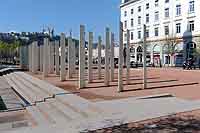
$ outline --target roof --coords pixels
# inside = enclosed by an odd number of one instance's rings
[[[141,0],[125,0],[127,1],[123,3],[120,5],[120,9],[121,8],[135,2],[139,1]]]

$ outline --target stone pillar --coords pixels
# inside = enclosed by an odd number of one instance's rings
[[[43,57],[44,59],[43,55],[44,56],[43,50],[44,51],[43,49],[44,45],[40,45],[40,72],[44,71],[43,70]]]
[[[37,42],[33,42],[32,46],[33,44],[32,49],[32,66],[33,64],[32,71],[35,75],[36,74],[38,69],[38,43]]]
[[[114,65],[114,33],[112,33],[111,36],[111,43],[110,52],[111,50],[110,59],[110,65],[111,69],[110,74],[111,81],[114,81],[114,68],[115,70]]]
[[[40,51],[39,46],[37,41],[36,44],[37,42],[36,48],[36,52],[37,56],[36,61],[36,68],[38,72],[40,68]]]
[[[151,64],[154,64],[154,45],[151,50],[151,51],[150,59],[151,57],[150,61],[151,59]]]
[[[20,65],[21,69],[28,69],[28,65],[29,61],[28,63],[29,57],[28,59],[29,55],[28,53],[29,49],[27,48],[30,48],[26,45],[22,46],[19,48],[20,52]]]
[[[163,48],[163,47],[164,46],[160,45],[160,62],[163,67],[164,61]]]
[[[47,47],[46,51],[47,49],[47,58],[46,56],[47,64],[47,69],[46,67],[47,71],[48,75],[49,74],[50,68],[50,40],[48,39]]]
[[[92,73],[93,69],[92,71],[93,67],[92,69],[93,63],[92,59],[93,53],[93,33],[91,32],[89,32],[89,36],[88,51],[88,82],[91,83],[93,78],[92,75],[93,71]]]
[[[72,73],[75,74],[76,68],[76,52],[75,41],[72,41],[72,49],[71,47],[72,53]]]
[[[144,37],[143,44],[143,89],[146,89],[147,87],[147,74],[146,59],[146,25],[144,25],[143,28],[143,39]]]
[[[68,78],[72,78],[73,70],[72,66],[73,67],[72,63],[73,65],[73,60],[72,57],[73,59],[72,55],[73,57],[72,53],[73,55],[72,47],[73,43],[72,42],[72,37],[70,37],[72,36],[68,37]]]
[[[99,36],[98,39],[98,79],[101,79],[101,51],[102,43],[101,36]]]
[[[126,81],[128,85],[129,83],[130,69],[130,32],[131,31],[127,30],[127,38],[126,51],[126,71],[127,69],[126,74]]]
[[[48,47],[49,39],[48,38],[44,38],[44,42],[43,51],[43,76],[44,78],[48,76]]]
[[[65,81],[66,79],[66,51],[65,38],[65,34],[63,33],[61,33],[60,48],[61,46],[61,64],[60,79],[61,81]]]
[[[79,89],[81,89],[85,87],[85,28],[82,24],[80,27],[80,38],[79,42],[80,40],[79,45]]]
[[[31,52],[32,54],[31,58],[32,57],[31,61],[32,61],[31,65],[32,63],[32,68],[31,72],[35,73],[35,56],[34,51],[35,53],[35,47],[34,42],[30,45],[32,45],[31,49],[32,48],[31,50],[33,51]]]
[[[135,63],[137,63],[137,47],[135,47]]]
[[[120,24],[119,31],[120,29],[119,34],[119,54],[118,69],[118,92],[122,92],[123,90],[123,24],[121,21]]]
[[[54,71],[54,43],[53,42],[49,42],[49,72],[51,75]]]
[[[105,53],[105,67],[104,65],[105,69],[105,73],[104,76],[105,74],[104,81],[105,86],[109,86],[109,74],[110,76],[109,67],[109,54],[110,40],[110,32],[109,28],[106,28],[106,38]]]
[[[32,71],[32,44],[29,44],[29,71]]]
[[[59,52],[59,42],[57,39],[55,42],[55,69],[56,75],[59,75],[60,73],[60,67],[59,62],[60,58],[58,57],[60,57]]]

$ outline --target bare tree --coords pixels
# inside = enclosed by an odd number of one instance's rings
[[[170,64],[172,67],[174,64],[174,57],[176,52],[179,52],[177,51],[176,50],[176,45],[182,41],[175,35],[177,34],[171,33],[173,34],[166,35],[165,40],[164,38],[165,43],[167,46],[167,52],[166,50],[168,57],[168,59],[170,59],[168,62],[168,66]]]

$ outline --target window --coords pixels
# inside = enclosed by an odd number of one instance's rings
[[[146,9],[149,9],[149,3],[146,3]]]
[[[181,23],[177,23],[176,26],[176,33],[181,33]]]
[[[138,12],[141,12],[141,6],[138,6]]]
[[[194,11],[194,0],[191,0],[189,3],[189,13],[193,13]]]
[[[169,0],[165,0],[165,3],[169,3]]]
[[[159,21],[159,12],[157,10],[155,13],[155,21]]]
[[[134,39],[133,32],[131,32],[131,40],[133,40]]]
[[[138,31],[138,39],[141,39],[141,31]]]
[[[127,26],[127,21],[124,21],[124,27],[126,30]]]
[[[169,8],[165,8],[165,18],[169,18]]]
[[[124,15],[126,18],[127,14],[127,11],[124,11]]]
[[[131,14],[135,13],[134,12],[134,9],[131,9]]]
[[[164,29],[165,31],[165,35],[169,35],[169,26],[165,26]]]
[[[176,5],[176,16],[180,16],[181,14],[181,5]]]
[[[155,36],[159,36],[159,30],[157,26],[154,30],[155,34]]]
[[[149,38],[149,29],[146,29],[146,38]]]
[[[158,5],[159,1],[160,0],[155,0],[155,6],[157,7],[159,4]]]
[[[146,23],[149,23],[149,14],[146,14]]]
[[[189,30],[190,32],[194,31],[194,21],[190,21],[189,24]]]
[[[141,16],[138,16],[138,25],[142,24],[141,23]]]
[[[135,20],[131,19],[131,27],[135,26],[134,25],[134,21]]]
[[[124,33],[124,41],[127,41],[127,35],[128,34]]]

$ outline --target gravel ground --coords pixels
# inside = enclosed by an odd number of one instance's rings
[[[131,123],[113,127],[108,128],[104,129],[100,129],[95,131],[88,131],[88,133],[200,133],[200,110],[195,111],[177,114],[159,118],[148,120],[136,123]]]

